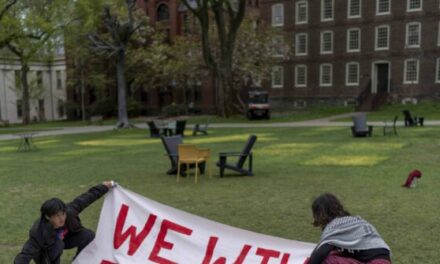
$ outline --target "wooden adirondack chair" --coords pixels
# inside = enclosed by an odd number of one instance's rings
[[[392,130],[395,136],[396,134],[397,136],[396,124],[398,117],[397,115],[396,115],[393,120],[392,123],[385,121],[384,123],[383,132],[384,136],[387,134],[388,130]]]
[[[357,115],[352,117],[353,125],[351,128],[352,133],[353,137],[359,137],[372,136],[373,126],[369,125],[367,126],[366,114],[364,113]]]
[[[418,124],[423,127],[424,117],[415,117],[413,118],[409,110],[403,110],[402,112],[404,115],[404,122],[405,126],[417,126]]]
[[[160,136],[160,130],[159,130],[154,122],[155,121],[148,121],[147,124],[149,128],[150,133],[150,137],[155,138],[161,137]]]
[[[242,175],[253,176],[252,165],[253,157],[251,151],[257,139],[257,135],[250,135],[245,146],[241,152],[225,152],[219,153],[219,161],[216,165],[220,168],[220,177],[224,177],[224,170],[229,169],[237,172]],[[236,156],[239,158],[235,164],[228,164],[226,158],[230,156]],[[248,169],[244,168],[244,165],[247,159],[249,159],[248,164]]]
[[[162,141],[168,157],[169,157],[171,163],[171,167],[166,173],[170,175],[174,175],[177,174],[178,163],[179,159],[178,150],[178,146],[183,143],[183,139],[181,135],[176,135],[174,136],[162,136],[161,139]],[[204,174],[205,168],[205,162],[198,164],[201,174]],[[185,167],[183,167],[181,171],[183,175],[185,171]],[[194,167],[194,163],[190,167],[190,168]]]

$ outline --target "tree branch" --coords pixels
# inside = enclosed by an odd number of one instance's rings
[[[17,3],[17,0],[9,0],[5,6],[4,6],[3,10],[0,11],[0,21],[2,18],[6,13],[13,5]]]

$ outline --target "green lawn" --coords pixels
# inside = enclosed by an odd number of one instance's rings
[[[394,263],[404,264],[425,263],[437,264],[440,257],[438,242],[440,211],[440,159],[438,154],[440,146],[440,127],[406,128],[399,129],[399,136],[382,137],[379,132],[373,138],[352,138],[348,128],[329,127],[324,128],[230,129],[211,130],[209,136],[186,137],[185,142],[211,148],[214,154],[214,162],[219,151],[239,151],[250,133],[255,132],[259,136],[254,151],[254,163],[255,177],[230,176],[220,179],[214,167],[214,178],[202,177],[196,186],[192,178],[185,178],[177,184],[174,177],[165,174],[169,163],[160,140],[147,138],[147,130],[131,129],[125,131],[41,138],[34,139],[40,150],[33,152],[16,152],[18,141],[0,141],[0,238],[0,263],[10,263],[26,238],[29,227],[38,216],[41,202],[55,195],[67,201],[84,191],[90,186],[107,179],[116,180],[126,188],[163,203],[222,223],[258,232],[303,241],[318,242],[320,231],[311,225],[312,220],[310,206],[312,199],[323,192],[331,192],[338,195],[352,214],[359,214],[374,224],[392,248]],[[81,214],[84,224],[92,229],[96,227],[102,199]],[[409,172],[416,168],[424,173],[418,188],[408,190],[400,187]],[[70,263],[73,252],[69,252],[64,256],[63,263]]]

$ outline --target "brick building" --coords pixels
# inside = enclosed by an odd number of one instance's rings
[[[180,0],[137,0],[137,6],[145,11],[151,22],[157,27],[168,32],[168,36],[171,40],[180,35],[193,34],[195,30],[194,28],[198,26],[194,18]],[[216,93],[214,88],[213,79],[205,76],[200,78],[200,82],[186,91],[189,93],[186,97],[193,103],[195,107],[203,112],[211,112],[215,111],[216,97]],[[182,98],[181,91],[174,91],[172,85],[168,87],[163,87],[155,91],[148,91],[149,96],[148,104],[154,108],[159,109],[173,102],[180,103]],[[259,7],[259,0],[246,0],[247,10],[251,10],[256,11]],[[196,0],[190,0],[189,3],[194,6],[196,5]]]
[[[180,0],[137,0],[137,6],[144,11],[156,28],[163,30],[168,33],[168,37],[171,41],[177,36],[191,33],[195,24],[194,20]],[[215,103],[215,94],[212,87],[212,79],[208,78],[201,78],[200,82],[195,84],[187,89],[185,98],[189,99],[187,103],[191,102],[195,107],[205,112],[209,112],[213,110]],[[174,89],[175,84],[171,83],[166,87],[162,87],[152,90],[146,91],[146,103],[150,112],[157,112],[164,107],[173,103],[182,103],[183,93],[184,92]],[[190,3],[195,5],[195,1],[190,1]]]
[[[261,16],[275,27],[282,27],[295,44],[294,53],[289,60],[285,60],[273,69],[272,80],[268,85],[272,98],[281,102],[290,102],[299,107],[313,103],[326,101],[339,104],[361,103],[367,109],[388,100],[397,101],[412,101],[427,97],[439,97],[440,83],[440,0],[291,0],[287,1],[273,0],[262,0],[260,4]]]

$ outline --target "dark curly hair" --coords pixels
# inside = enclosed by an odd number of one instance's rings
[[[321,195],[315,199],[312,205],[312,209],[314,220],[313,225],[324,229],[326,225],[334,219],[338,217],[348,216],[351,214],[345,210],[343,206],[339,200],[334,194],[326,193]]]

